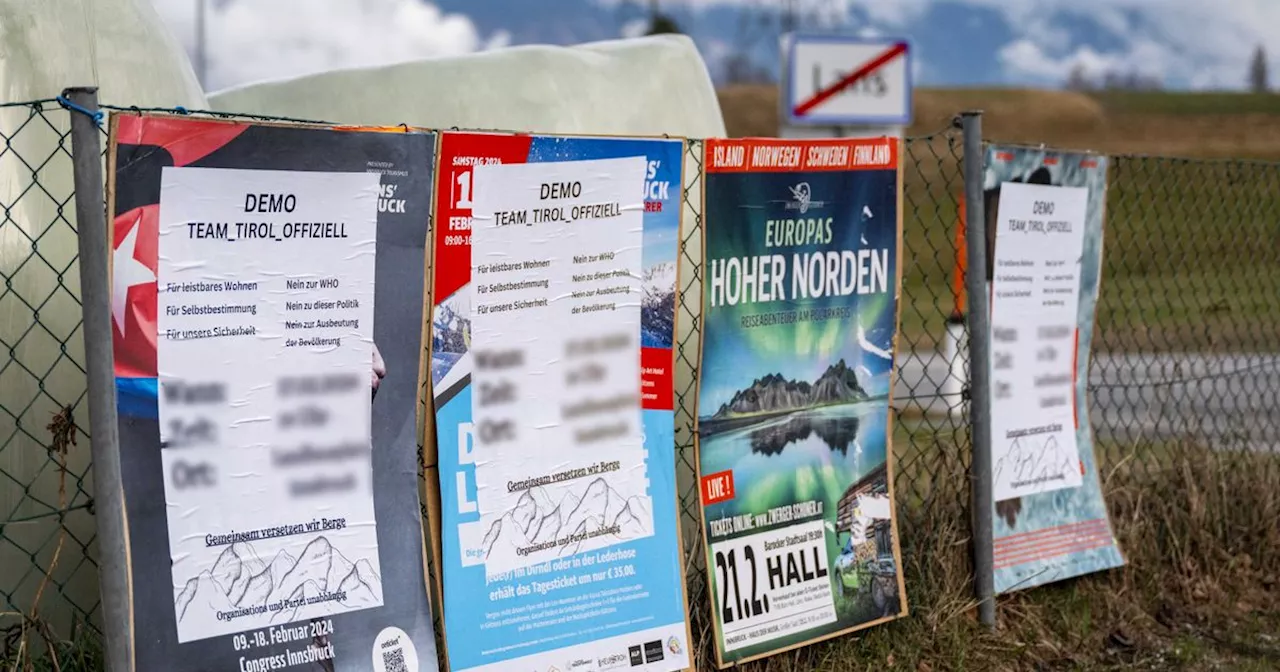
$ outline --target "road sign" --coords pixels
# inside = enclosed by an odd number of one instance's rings
[[[787,125],[837,127],[860,126],[907,126],[911,123],[912,103],[912,81],[910,49],[907,40],[891,38],[866,38],[838,35],[793,35],[788,42],[782,114]]]

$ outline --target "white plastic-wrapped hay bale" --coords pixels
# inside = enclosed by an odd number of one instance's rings
[[[51,620],[58,636],[68,636],[71,616],[90,609],[99,601],[96,570],[84,557],[93,553],[94,520],[83,507],[67,514],[61,548],[58,509],[85,506],[92,491],[88,441],[83,437],[67,451],[65,480],[49,450],[56,442],[49,424],[63,406],[73,405],[75,422],[87,427],[83,352],[74,211],[68,112],[49,102],[39,114],[30,106],[0,106],[0,131],[9,143],[0,147],[0,472],[0,522],[5,522],[0,551],[0,612],[31,612],[43,582],[38,615]],[[207,104],[183,50],[166,29],[148,0],[0,0],[0,104],[52,98],[69,86],[99,86],[100,101],[125,104],[203,107]],[[43,577],[52,564],[48,582]]]
[[[552,133],[712,136],[724,135],[724,124],[709,73],[693,42],[685,36],[668,35],[600,42],[571,47],[523,46],[456,57],[437,58],[379,67],[336,71],[283,80],[252,84],[210,94],[210,104],[219,110],[286,116],[353,124],[382,125],[406,124],[431,128],[467,128]]]

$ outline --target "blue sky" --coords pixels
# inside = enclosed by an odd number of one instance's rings
[[[1251,52],[1260,43],[1268,48],[1273,72],[1280,72],[1280,0],[792,0],[800,8],[803,27],[911,38],[916,51],[918,82],[931,86],[1059,86],[1076,64],[1098,77],[1108,70],[1143,73],[1177,89],[1242,89]],[[528,43],[569,44],[615,38],[642,30],[649,0],[432,0],[209,0],[209,70],[205,87],[212,90],[257,79],[287,77],[330,68],[370,65]],[[745,53],[758,68],[776,72],[777,11],[786,0],[659,0],[659,4],[696,40],[713,75],[719,78],[730,55]],[[194,0],[151,0],[181,41],[189,47],[194,44]]]

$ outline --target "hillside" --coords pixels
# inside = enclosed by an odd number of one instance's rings
[[[1044,90],[984,89],[917,89],[915,93],[915,122],[908,135],[923,135],[941,130],[959,110],[983,109],[985,135],[992,140],[1022,143],[1043,143],[1071,149],[1088,149],[1113,153],[1157,154],[1192,157],[1280,159],[1280,96],[1226,93],[1103,93],[1093,94]],[[744,85],[727,87],[718,92],[729,135],[777,135],[778,108],[777,89],[770,85]]]

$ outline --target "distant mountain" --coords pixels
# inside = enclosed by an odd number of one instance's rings
[[[859,382],[857,373],[842,359],[830,366],[814,383],[790,380],[779,374],[769,374],[755,381],[748,387],[736,393],[729,402],[722,405],[711,418],[719,420],[763,413],[781,412],[806,408],[856,402],[866,400],[869,396]]]
[[[642,339],[644,347],[671,347],[674,331],[675,309],[675,294],[677,274],[677,266],[675,262],[661,262],[644,270],[642,281],[643,292],[642,305]]]
[[[461,354],[468,352],[471,327],[471,322],[468,316],[470,307],[458,293],[437,307],[433,319],[432,347],[433,353],[442,353]]]

